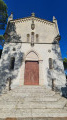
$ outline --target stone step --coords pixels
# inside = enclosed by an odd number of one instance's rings
[[[31,93],[36,93],[34,92],[38,93],[42,93],[53,92],[51,91],[46,91],[45,89],[43,90],[32,90],[34,89],[30,90],[32,89],[24,90],[25,89],[21,90],[16,90],[12,92],[16,93],[20,93],[18,92],[22,93],[26,93],[30,92]]]
[[[23,99],[26,101],[35,101],[33,102],[37,101],[39,102],[40,101],[44,102],[43,101],[45,102],[46,100],[46,102],[51,101],[57,101],[62,97],[58,94],[56,94],[52,97],[53,96],[45,96],[47,97],[43,96],[41,97],[35,96],[37,97],[31,96],[33,97],[27,97]]]
[[[38,97],[36,96],[40,97],[53,96],[55,95],[55,92],[51,92],[39,93],[35,93],[37,92],[33,93],[30,92],[26,93],[17,92],[19,93],[12,92],[14,93],[10,92],[8,93],[3,95],[1,98],[3,98],[3,96],[8,97],[6,96],[11,96],[24,97]]]
[[[32,86],[33,87],[18,87],[14,89],[11,90],[15,90],[17,91],[21,90],[19,91],[26,90],[24,91],[31,90],[33,91],[34,89],[34,91],[39,90],[37,91],[41,90],[50,91],[52,89],[47,88],[47,89],[44,87],[40,87],[36,88]]]
[[[43,96],[40,97],[36,96],[29,96],[31,97],[25,96],[27,97],[19,96],[21,97],[15,96],[5,96],[0,99],[0,101],[8,101],[6,102],[13,101],[20,101],[24,100],[25,102],[30,101],[57,101],[62,97],[58,94],[56,94],[52,97],[53,96],[45,96],[47,97]]]
[[[29,117],[34,118],[41,118],[37,120],[41,120],[42,117],[43,119],[44,120],[44,117],[59,117],[57,116],[62,117],[67,117],[67,111],[66,110],[58,109],[18,109],[14,108],[16,109],[1,109],[0,116],[0,118],[6,118],[7,116],[13,118],[11,117],[16,118],[22,118],[20,117],[25,118],[23,117],[28,118],[27,120],[29,120],[29,118]],[[49,120],[49,119],[48,118],[48,120]],[[51,118],[51,120],[52,120],[52,119]],[[58,118],[58,120],[59,120],[59,119]],[[64,119],[63,118],[63,120],[64,120]],[[67,119],[66,118],[66,120],[67,120]]]
[[[33,102],[23,103],[25,104],[21,103],[22,104],[18,103],[17,106],[17,107],[22,109],[23,108],[47,108],[45,109],[51,108],[49,109],[54,108],[52,109],[57,108],[64,108],[64,107],[66,103],[66,101],[60,101],[56,102]]]
[[[45,87],[41,86],[21,86],[20,88],[20,86],[12,90],[7,92],[7,94],[11,96],[12,95],[13,96],[17,95],[18,96],[29,96],[30,94],[30,97],[32,93],[32,96],[37,96],[37,95],[41,97],[41,95],[44,96],[44,95],[47,96],[52,96],[56,93],[55,92],[50,90],[51,89],[46,89]],[[6,93],[5,92],[5,94],[6,94]]]
[[[36,92],[41,91],[51,91],[50,87],[49,89],[48,87],[47,90],[45,86],[21,86],[17,87],[11,90],[15,92],[21,91],[22,93],[22,91],[27,92],[28,90],[32,90],[29,92],[34,92],[38,91]]]
[[[29,96],[27,97],[34,96],[51,96],[55,95],[55,92],[51,91],[50,92],[38,93],[40,92],[36,93],[38,92],[32,93],[30,92],[26,93],[25,91],[25,93],[19,92],[14,93],[16,92],[11,93],[12,96]]]
[[[32,109],[32,116],[35,117],[59,117],[57,116],[62,117],[67,117],[67,111],[66,110],[58,109]],[[64,119],[63,118],[63,120],[64,120]]]
[[[35,89],[39,89],[37,88],[42,89],[46,89],[47,90],[46,86],[42,85],[43,86],[39,85],[20,85],[14,88],[16,89],[20,89],[18,88],[23,89],[33,89],[31,88]]]
[[[36,108],[64,108],[65,104],[66,104],[67,100],[66,100],[63,98],[62,97],[59,101],[53,102],[55,101],[49,102],[51,101],[47,102],[44,102],[40,101],[34,102],[36,101],[31,102],[23,100],[22,101],[18,100],[20,101],[15,100],[17,101],[9,101],[9,102],[5,100],[6,101],[0,101],[0,109],[3,108],[18,108],[16,109],[21,108],[19,109],[28,108],[33,108],[31,109]]]
[[[44,86],[20,86],[18,87],[17,87],[11,90],[10,92],[13,92],[11,93],[16,92],[24,92],[22,93],[29,92],[48,92],[53,91],[49,88],[46,89]],[[8,92],[9,94],[9,91]]]

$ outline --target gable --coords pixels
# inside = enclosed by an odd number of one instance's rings
[[[6,32],[9,34],[10,38],[9,37],[10,41],[15,42],[26,42],[30,43],[31,42],[31,33],[34,32],[34,43],[37,43],[36,38],[37,33],[39,37],[38,43],[53,43],[53,42],[55,38],[59,33],[57,29],[56,24],[53,22],[51,22],[37,18],[29,17],[31,18],[26,18],[18,20],[12,21],[10,21],[10,23]],[[29,36],[29,41],[27,41],[27,35],[29,35],[30,37]],[[34,29],[31,28],[32,24],[34,24]]]

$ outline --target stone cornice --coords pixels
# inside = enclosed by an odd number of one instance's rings
[[[47,20],[35,17],[28,17],[19,19],[11,20],[10,23],[21,23],[27,21],[29,21],[33,19],[35,21],[36,21],[50,25],[54,25],[55,23]]]

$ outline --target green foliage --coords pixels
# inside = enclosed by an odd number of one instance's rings
[[[3,40],[4,40],[4,36],[2,35],[0,35],[0,41]]]
[[[0,46],[2,46],[3,47],[5,40],[3,35],[0,35]]]
[[[5,25],[7,22],[8,15],[7,12],[7,6],[4,2],[3,0],[0,0],[0,29],[5,29]]]
[[[67,58],[64,58],[63,61],[65,71],[66,69],[67,71]]]
[[[63,58],[65,59],[62,61],[67,62],[67,58]]]

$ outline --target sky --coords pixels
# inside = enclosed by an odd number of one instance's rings
[[[52,21],[53,17],[54,16],[55,16],[58,22],[59,31],[61,36],[60,45],[61,50],[62,58],[67,57],[67,0],[2,0],[7,4],[8,8],[8,16],[10,16],[11,12],[13,12],[14,18],[14,19],[26,17],[31,16],[31,13],[34,12],[36,17],[42,18],[47,20]],[[0,31],[0,34],[4,33],[4,31]]]

